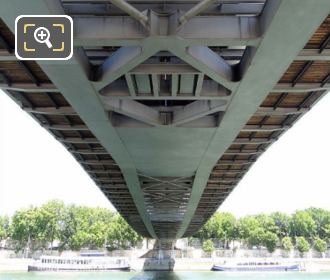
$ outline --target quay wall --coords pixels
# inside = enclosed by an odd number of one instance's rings
[[[269,254],[266,250],[241,250],[233,252],[232,250],[217,250],[213,252],[212,256],[207,256],[201,249],[193,249],[191,250],[177,250],[174,268],[175,271],[209,271],[214,264],[221,264],[234,258],[271,258],[274,260],[282,262],[297,262],[308,271],[325,271],[330,272],[330,254],[329,250],[323,255],[312,251],[301,257],[299,252],[292,251],[288,254],[278,249],[273,254]],[[12,251],[6,250],[0,250],[0,272],[20,272],[27,271],[27,266],[35,261],[31,258],[23,258]],[[132,268],[137,271],[142,271],[145,259],[139,257],[144,255],[149,250],[143,249],[133,249],[131,250],[116,250],[108,253],[109,256],[118,257],[126,257],[128,258]],[[62,255],[72,256],[78,254],[78,252],[63,252]],[[53,251],[52,255],[59,255],[57,251]]]

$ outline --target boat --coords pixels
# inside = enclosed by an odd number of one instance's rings
[[[51,256],[42,256],[33,264],[28,266],[28,272],[37,271],[63,271],[70,272],[77,271],[81,272],[86,271],[86,272],[107,271],[130,271],[130,266],[127,258],[120,257],[107,257],[103,254],[95,253],[83,253],[79,256],[73,257]]]
[[[225,263],[222,265],[214,265],[211,270],[214,271],[225,271],[240,272],[244,272],[253,271],[251,272],[261,271],[265,272],[270,271],[300,271],[302,267],[298,264],[294,263],[292,264],[288,263],[284,263],[282,264],[276,261],[267,261],[259,260],[257,261],[245,261],[233,263]]]

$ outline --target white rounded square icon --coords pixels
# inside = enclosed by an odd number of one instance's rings
[[[71,58],[73,53],[73,22],[71,17],[66,15],[49,15],[45,16],[41,15],[21,15],[16,18],[15,23],[15,54],[18,59],[23,60],[67,60]]]

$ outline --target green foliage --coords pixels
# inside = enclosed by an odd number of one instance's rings
[[[291,220],[291,217],[283,213],[279,212],[275,212],[271,214],[270,213],[270,217],[273,221],[275,226],[273,232],[277,235],[279,239],[281,239],[287,236],[289,236],[289,232]]]
[[[120,248],[127,249],[127,248],[136,246],[139,242],[141,242],[143,238],[135,232],[121,216],[117,215],[116,215],[113,222],[113,225],[108,232],[107,239],[108,237],[108,249],[112,250],[113,249]]]
[[[292,241],[290,237],[287,236],[283,238],[282,241],[282,245],[283,249],[287,251],[291,251],[293,248],[293,246]]]
[[[214,214],[199,232],[193,236],[202,240],[213,239],[218,239],[225,242],[228,248],[228,241],[241,240],[251,247],[256,246],[266,246],[269,251],[275,250],[277,243],[281,240],[282,247],[289,252],[293,247],[292,238],[302,237],[309,242],[320,239],[330,243],[330,211],[318,208],[310,208],[302,211],[297,211],[291,216],[285,214],[280,212],[275,212],[269,215],[263,214],[252,216],[246,216],[237,220],[232,214],[226,213],[218,213]]]
[[[107,247],[114,249],[129,248],[135,245],[143,239],[133,230],[119,214],[115,214],[106,209],[98,208],[92,208],[80,206],[65,206],[62,202],[54,200],[47,203],[38,208],[33,207],[17,211],[12,218],[10,226],[10,237],[14,243],[16,251],[22,250],[33,251],[39,249],[47,249],[55,240],[59,241],[59,249],[79,250],[83,248],[94,249]],[[0,229],[2,223],[0,219]]]
[[[319,238],[317,238],[314,243],[314,247],[316,251],[322,253],[326,252],[327,248],[327,242]]]
[[[296,211],[292,217],[291,224],[290,222],[291,234],[293,236],[301,236],[305,238],[310,240],[314,237],[315,237],[317,230],[317,226],[311,215],[306,211]]]
[[[235,216],[230,213],[215,213],[215,218],[217,221],[218,228],[216,234],[218,239],[223,240],[221,241],[226,241],[235,239],[236,229],[236,220]]]
[[[205,240],[210,238],[214,238],[214,220],[213,215],[204,225],[193,237],[198,238],[202,240]]]
[[[211,238],[218,239],[226,243],[235,239],[236,237],[236,219],[233,214],[227,213],[215,213],[207,222],[198,233],[193,236],[202,240],[213,239]]]
[[[103,247],[106,245],[108,232],[113,224],[114,215],[110,211],[106,209],[98,208],[93,208],[78,206],[70,206],[67,210],[65,214],[64,221],[62,229],[62,243],[61,247],[70,249],[75,250],[79,250],[82,248],[87,248],[94,249]]]
[[[329,235],[328,229],[330,229],[330,211],[324,210],[326,209],[316,208],[310,208],[305,211],[312,217],[312,218],[316,225],[316,230],[317,236],[321,239],[325,239],[330,236]]]
[[[324,239],[328,241],[329,243],[330,241],[330,224],[328,224],[323,227],[324,233]]]
[[[255,217],[258,222],[259,226],[265,231],[267,231],[271,232],[276,233],[276,227],[275,222],[272,218],[271,216],[264,214],[258,214],[260,215],[256,215]]]
[[[263,243],[265,234],[265,231],[260,227],[256,227],[255,229],[251,230],[251,231],[247,240],[249,245],[253,247],[254,246],[260,247]]]
[[[279,239],[278,238],[276,234],[272,232],[267,232],[264,234],[264,238],[263,243],[266,247],[269,252],[271,253],[275,251],[276,247],[277,244]]]
[[[9,229],[9,218],[5,216],[0,216],[0,241],[6,239],[9,233],[8,231]]]
[[[214,245],[212,241],[213,240],[207,239],[209,240],[204,241],[202,245],[202,248],[204,252],[211,254],[214,250]]]
[[[51,247],[55,240],[59,242],[59,249],[79,250],[83,248],[95,249],[99,248],[118,249],[125,249],[136,246],[142,239],[119,214],[115,214],[106,209],[70,205],[66,206],[61,201],[53,200],[37,208],[33,207],[17,211],[10,220],[6,217],[0,217],[0,241],[9,237],[17,250],[32,251]],[[280,212],[276,212],[269,215],[264,214],[252,216],[247,216],[237,219],[231,213],[215,213],[194,237],[203,240],[203,251],[208,252],[215,250],[213,243],[210,239],[217,239],[222,241],[228,249],[229,241],[240,240],[251,246],[265,246],[270,252],[274,251],[279,240],[281,240],[282,247],[289,252],[293,247],[291,238],[295,238],[298,251],[305,252],[309,250],[309,242],[314,242],[314,248],[320,252],[324,252],[330,239],[330,211],[317,208],[310,208],[302,211],[296,211],[291,217]]]
[[[50,243],[52,248],[53,241],[60,238],[60,232],[61,222],[63,217],[65,206],[63,202],[57,200],[53,200],[41,206],[38,210],[43,226],[42,229],[44,232],[44,240],[42,241]]]
[[[302,236],[296,238],[296,245],[299,252],[302,253],[308,252],[310,250],[310,246],[307,240]]]
[[[15,245],[15,250],[17,251],[25,249],[29,251],[30,250],[36,250],[41,248],[45,245],[46,233],[45,227],[47,226],[42,213],[38,211],[38,209],[33,207],[29,207],[31,208],[21,210],[16,212],[13,217],[10,227],[10,238],[14,241]]]
[[[237,231],[238,229],[238,237],[243,240],[248,240],[251,236],[256,234],[255,230],[256,230],[261,227],[260,226],[259,222],[255,217],[251,216],[247,216],[238,220]],[[255,243],[254,241],[251,243]]]

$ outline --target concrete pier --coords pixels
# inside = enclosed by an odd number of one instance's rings
[[[160,239],[156,241],[153,249],[148,252],[145,256],[146,258],[144,263],[143,270],[148,271],[173,271],[173,270],[175,263],[175,246],[176,240],[168,239]]]

